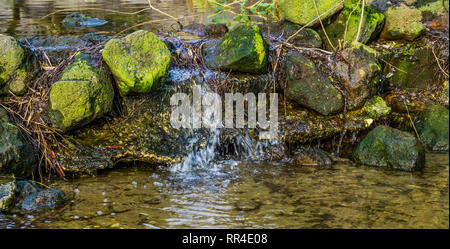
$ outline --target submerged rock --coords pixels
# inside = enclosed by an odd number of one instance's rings
[[[206,25],[202,24],[191,24],[184,27],[183,26],[183,31],[197,36],[200,37],[213,36],[211,37],[221,36],[225,35],[228,31],[228,27],[224,24],[210,24]]]
[[[437,151],[448,151],[449,147],[449,110],[441,106],[437,105],[431,105],[424,110],[420,118],[416,121],[415,126],[420,137],[421,142],[430,150]]]
[[[8,211],[14,199],[16,188],[16,184],[15,179],[14,177],[6,176],[1,176],[0,174],[0,211]]]
[[[354,110],[363,106],[366,101],[375,95],[377,88],[378,82],[381,76],[381,67],[378,63],[376,51],[360,43],[353,43],[353,47],[345,49],[341,53],[342,58],[343,58],[348,66],[344,65],[339,65],[336,70],[337,74],[344,80],[344,86],[346,94],[346,102],[347,110]]]
[[[0,107],[0,173],[13,174],[16,176],[29,177],[33,171],[36,161],[34,149],[24,138],[19,128],[10,122],[6,112]]]
[[[206,42],[202,50],[202,53],[205,63],[209,68],[218,69],[226,71],[235,71],[247,73],[262,73],[267,72],[268,56],[268,48],[265,42],[258,26],[249,24],[240,24],[227,33],[221,40]]]
[[[27,90],[27,84],[39,69],[39,65],[35,56],[29,48],[24,46],[12,37],[0,34],[0,96],[8,94],[10,90],[14,95],[23,95]]]
[[[334,47],[339,47],[339,44],[350,44],[355,41],[359,28],[361,17],[362,8],[361,4],[346,4],[344,8],[330,24],[326,26],[325,30]],[[384,24],[384,15],[371,8],[372,7],[366,5],[364,11],[364,16],[359,36],[358,42],[365,44],[373,40],[377,39],[379,34],[383,28]],[[322,30],[319,31],[323,40],[324,40],[324,34]],[[331,48],[328,42],[324,43],[329,49]]]
[[[354,151],[353,156],[354,160],[359,163],[371,166],[384,167],[406,171],[415,171],[424,168],[425,152],[418,139],[408,132],[401,131],[384,125],[377,127],[367,134],[367,135],[358,145]]]
[[[286,97],[290,100],[302,106],[313,110],[323,115],[328,115],[335,114],[343,110],[344,106],[344,100],[342,95],[333,85],[328,77],[317,69],[314,63],[306,57],[297,53],[289,53],[286,57],[286,66],[285,71],[287,78],[287,88]]]
[[[101,117],[112,110],[112,105],[114,97],[114,91],[111,80],[104,68],[93,65],[95,63],[89,54],[76,54],[74,62],[63,71],[60,80],[54,83],[51,88],[49,96],[49,116],[53,124],[58,128],[64,131],[69,131],[83,126]]]
[[[303,147],[299,148],[295,153],[294,151],[293,162],[295,165],[306,166],[330,166],[334,163],[333,162],[330,156],[324,151],[318,148],[307,148]]]
[[[150,32],[141,30],[133,33],[123,38],[117,39],[112,39],[106,44],[102,54],[105,61],[108,65],[116,81],[119,90],[122,95],[150,93],[149,92],[158,89],[164,85],[170,64],[171,59],[171,55],[169,50],[163,42],[155,35]]]
[[[386,22],[383,30],[381,34],[381,37],[388,40],[405,40],[412,41],[420,35],[425,31],[425,27],[422,22],[422,12],[415,8],[402,5],[400,6],[392,7],[387,10],[384,14],[386,18]]]
[[[99,19],[100,18],[93,18],[83,14],[79,13],[73,13],[66,16],[61,23],[64,25],[74,28],[81,29],[79,28],[88,27],[101,26],[106,24],[108,22],[107,21]]]
[[[60,190],[53,188],[46,188],[44,189],[34,182],[30,181],[23,180],[17,182],[16,196],[15,199],[14,209],[10,210],[13,212],[17,211],[36,212],[43,211],[56,208],[63,200],[65,196],[64,192]]]
[[[296,46],[303,47],[307,47],[322,48],[322,40],[319,34],[313,29],[309,28],[305,28],[301,29],[301,25],[296,24],[288,21],[280,21],[275,23],[267,24],[263,24],[259,25],[262,33],[266,38],[267,41],[269,34],[271,38],[276,37],[286,41],[289,37],[290,38],[288,42]]]
[[[333,15],[343,8],[343,1],[337,0],[279,0],[278,3],[278,7],[280,12],[285,19],[300,25],[314,26],[319,23],[319,19],[317,18],[320,14],[324,14],[320,19],[324,20]]]
[[[26,44],[30,44],[31,48],[36,51],[44,52],[44,56],[45,62],[49,60],[52,65],[57,65],[70,56],[74,51],[82,49],[86,47],[86,43],[81,39],[75,36],[65,36],[55,37],[49,36],[51,37],[34,37],[24,38],[20,40]]]

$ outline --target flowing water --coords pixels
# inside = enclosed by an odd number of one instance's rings
[[[249,149],[249,138],[241,137],[236,143],[241,158],[252,157],[257,160],[236,161],[217,159],[215,149],[220,142],[217,130],[212,130],[209,144],[201,150],[195,150],[181,164],[170,167],[152,167],[140,164],[101,171],[97,177],[84,176],[66,181],[54,180],[49,184],[66,192],[67,202],[59,208],[40,214],[10,215],[0,214],[0,228],[445,228],[449,229],[449,154],[427,154],[426,166],[423,172],[408,173],[361,166],[348,163],[339,163],[330,168],[299,167],[288,163],[272,163],[259,160],[264,144],[257,144],[253,150]],[[147,7],[147,1],[93,0],[86,1],[74,0],[53,1],[45,0],[0,0],[0,32],[18,37],[39,36],[79,35],[91,32],[113,34],[145,21],[167,19],[167,17],[153,10],[131,15],[125,13],[131,13]],[[153,5],[159,9],[181,19],[182,24],[211,22],[208,16],[215,10],[204,0],[152,0]],[[90,16],[107,20],[107,25],[71,31],[60,24],[64,16],[73,12],[82,12]],[[160,25],[170,25],[170,20],[138,27],[157,31]],[[122,12],[111,12],[104,9]],[[192,144],[196,143],[194,136]]]

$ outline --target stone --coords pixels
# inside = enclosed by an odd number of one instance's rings
[[[359,143],[353,153],[354,160],[358,163],[371,166],[382,167],[405,171],[414,171],[422,169],[424,167],[425,155],[425,151],[417,138],[410,133],[392,128],[384,125],[380,125],[368,133],[366,137]]]
[[[170,64],[171,56],[170,52],[166,45],[155,35],[150,32],[141,30],[133,33],[123,38],[117,39],[112,39],[108,41],[102,53],[103,58],[111,70],[116,82],[121,95],[140,94],[145,94],[160,88],[164,85]]]
[[[320,23],[317,17],[322,14],[324,15],[320,19],[324,20],[333,15],[339,11],[343,8],[343,1],[337,0],[278,0],[278,7],[281,14],[286,20],[296,23],[303,26],[314,26]]]
[[[422,22],[422,12],[415,8],[403,5],[400,6],[392,7],[387,10],[384,14],[386,18],[385,26],[381,34],[381,38],[388,40],[405,40],[412,41],[422,34],[425,30],[425,27]]]
[[[50,61],[53,66],[60,64],[64,60],[65,60],[70,56],[77,50],[81,50],[87,47],[85,42],[81,39],[75,36],[64,36],[56,37],[51,36],[47,37],[34,37],[22,38],[20,41],[25,44],[29,44],[32,49],[37,51],[41,51],[45,54],[44,58],[46,62]]]
[[[97,119],[103,116],[112,110],[112,106],[114,97],[114,91],[111,80],[104,68],[94,65],[94,62],[89,54],[82,54],[80,53],[75,56],[74,62],[63,71],[60,79],[51,86],[49,97],[49,116],[54,126],[65,132],[84,126]]]
[[[202,50],[202,54],[207,67],[224,71],[236,71],[246,73],[253,73],[258,74],[267,72],[268,56],[268,48],[259,28],[257,25],[245,24],[240,24],[227,33],[222,39],[205,43]]]
[[[377,52],[371,48],[360,43],[353,43],[352,47],[345,49],[340,53],[347,65],[347,66],[342,65],[334,71],[344,80],[344,87],[346,95],[346,104],[347,110],[354,110],[362,107],[366,101],[375,95],[377,88],[378,82],[381,76],[381,67],[378,62],[377,57]]]
[[[419,134],[421,142],[425,145],[427,149],[434,151],[448,151],[449,145],[449,110],[444,107],[437,105],[432,105],[425,108],[421,116],[415,123],[416,130]]]
[[[345,44],[350,44],[356,40],[356,36],[359,28],[362,8],[361,4],[346,4],[341,12],[332,20],[330,24],[325,27],[325,30],[331,42],[335,48]],[[364,15],[358,40],[356,41],[365,44],[378,38],[378,36],[383,28],[385,19],[383,14],[380,13],[366,5],[364,11]],[[320,28],[319,33],[324,41],[327,48],[331,50],[331,47],[326,39],[324,32]]]
[[[73,13],[68,15],[63,19],[61,23],[66,26],[77,29],[80,29],[86,27],[92,27],[105,25],[105,24],[109,22],[102,20],[98,18],[93,18],[83,14],[79,13]]]
[[[35,75],[39,68],[39,64],[36,57],[30,49],[19,42],[19,41],[12,37],[0,34],[0,96],[9,94],[11,92],[16,95],[23,95],[27,90],[27,84]]]
[[[0,173],[13,174],[16,176],[27,177],[31,176],[36,163],[36,155],[34,149],[24,138],[19,128],[10,122],[5,111],[0,107]]]
[[[330,166],[334,163],[333,162],[330,156],[324,151],[318,148],[311,148],[301,147],[295,151],[293,158],[293,162],[295,165],[304,166]]]
[[[318,32],[313,29],[309,28],[303,28],[299,25],[288,21],[283,20],[274,23],[268,24],[263,24],[259,25],[260,28],[263,35],[267,41],[269,33],[271,38],[277,37],[283,40],[290,38],[288,41],[289,43],[299,47],[303,47],[322,48],[322,40]]]
[[[286,95],[287,99],[296,103],[299,105],[315,111],[323,115],[328,115],[335,114],[343,110],[344,106],[344,100],[342,94],[334,87],[329,78],[328,78],[316,68],[315,64],[309,58],[297,53],[290,53],[286,55],[286,66],[285,71],[287,79],[287,89]]]
[[[16,187],[16,182],[14,177],[8,176],[1,176],[0,174],[0,211],[8,211],[11,206],[14,199]]]

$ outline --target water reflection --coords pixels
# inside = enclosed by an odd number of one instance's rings
[[[122,0],[61,0],[57,1],[51,0],[0,0],[0,32],[17,37],[22,37],[38,35],[43,36],[55,36],[89,32],[93,32],[114,33],[148,20],[154,21],[167,19],[167,16],[161,14],[155,11],[146,11],[136,14],[130,14],[148,7],[148,0],[132,0],[128,1]],[[179,19],[184,24],[208,22],[207,17],[213,10],[207,0],[153,0],[152,3],[155,7]],[[90,16],[95,17],[109,21],[111,23],[103,27],[92,28],[88,30],[82,31],[71,30],[64,27],[60,23],[64,16],[74,12],[81,12]],[[149,25],[144,28],[155,28]],[[51,13],[56,13],[47,17]]]

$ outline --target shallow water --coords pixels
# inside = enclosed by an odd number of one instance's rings
[[[444,228],[449,229],[449,154],[428,154],[426,166],[423,172],[410,173],[346,164],[338,164],[329,169],[318,169],[311,167],[299,167],[287,164],[250,163],[227,161],[219,162],[208,168],[194,169],[187,172],[172,171],[167,168],[153,168],[140,165],[105,171],[96,178],[84,177],[66,182],[58,181],[53,186],[63,188],[72,198],[63,207],[40,216],[0,216],[0,228],[207,228]]]
[[[154,31],[158,31],[161,25],[165,25],[169,26],[174,23],[169,21],[161,22],[157,21],[168,19],[168,17],[155,11],[146,11],[136,14],[129,14],[149,7],[147,0],[34,0],[0,0],[0,33],[11,35],[17,37],[40,36],[53,36],[83,34],[90,32],[113,34],[148,20],[155,21],[153,24],[141,26],[131,30],[140,28]],[[214,12],[214,8],[205,0],[153,0],[152,5],[156,8],[177,18],[181,18],[180,21],[183,25],[194,23],[202,23],[212,21],[207,16]],[[66,15],[74,12],[80,12],[89,16],[102,19],[108,21],[106,25],[78,30],[67,28],[60,23]],[[163,30],[170,30],[167,26]],[[56,14],[48,16],[51,12]]]

